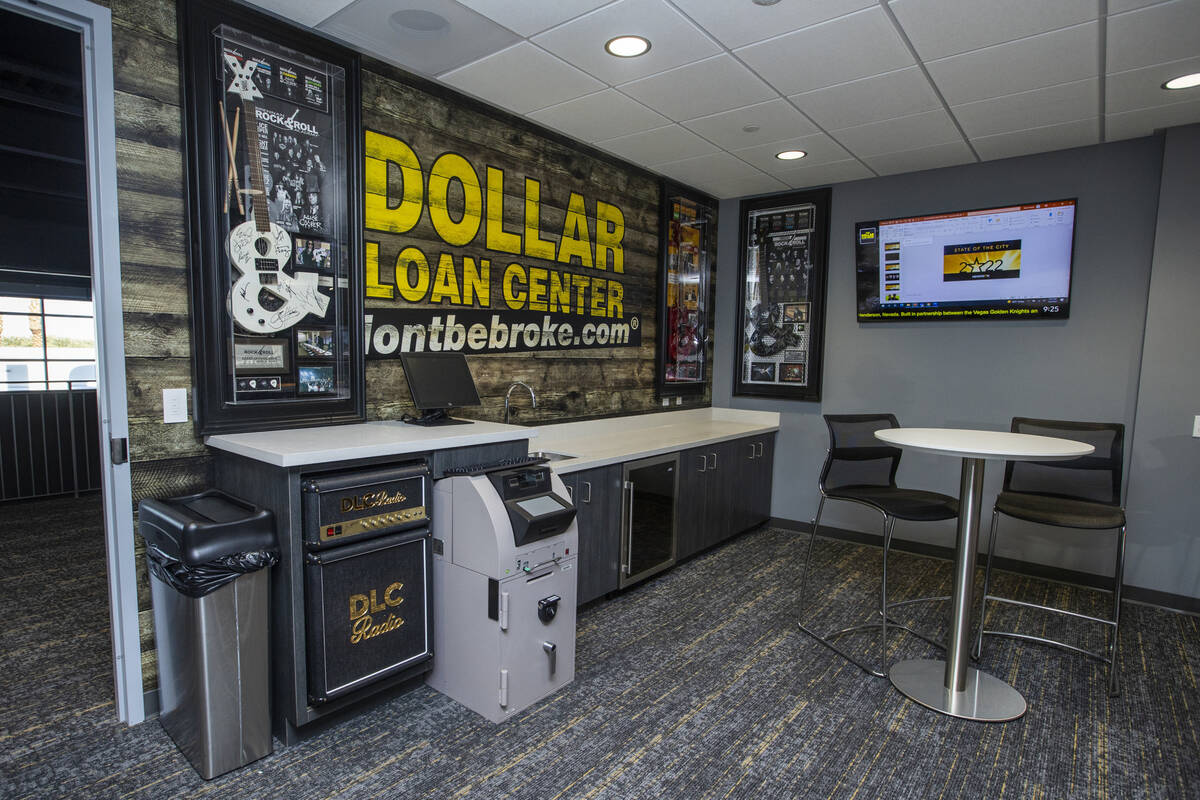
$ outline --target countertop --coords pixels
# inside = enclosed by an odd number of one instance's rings
[[[571,455],[568,459],[553,461],[550,465],[556,473],[565,474],[714,443],[779,430],[780,413],[723,408],[700,408],[687,410],[540,426],[536,441],[530,445],[538,450]]]
[[[207,436],[208,446],[283,468],[431,451],[459,447],[529,439],[529,449],[567,454],[572,457],[550,463],[555,472],[564,474],[779,429],[779,413],[707,407],[701,408],[532,427],[477,421],[467,425],[421,427],[394,421]]]
[[[377,421],[367,423],[207,436],[204,442],[212,447],[280,467],[302,466],[365,458],[382,457],[532,438],[537,435],[536,429],[475,420],[470,424],[423,427],[396,421]]]

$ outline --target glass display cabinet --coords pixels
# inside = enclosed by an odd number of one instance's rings
[[[661,397],[703,394],[708,382],[711,354],[709,328],[712,310],[712,270],[716,252],[716,200],[665,183],[663,190],[661,230],[662,234],[658,328],[658,352],[657,389]]]

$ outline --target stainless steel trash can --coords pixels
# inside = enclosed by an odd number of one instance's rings
[[[272,513],[213,489],[199,494],[160,500],[145,500],[139,506],[139,529],[146,542],[159,670],[160,723],[200,775],[207,780],[273,753],[270,717],[269,664],[269,566],[278,560]]]

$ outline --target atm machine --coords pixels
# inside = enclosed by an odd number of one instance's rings
[[[501,722],[574,680],[578,533],[576,511],[561,480],[543,463],[467,469],[434,482],[433,549],[434,666],[426,683],[495,723]]]

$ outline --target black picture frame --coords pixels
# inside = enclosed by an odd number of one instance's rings
[[[183,124],[187,193],[195,425],[198,435],[357,422],[365,419],[362,325],[362,151],[360,57],[355,52],[267,15],[222,0],[180,0],[179,31],[183,93]],[[263,46],[263,53],[274,56],[275,66],[259,61],[265,75],[275,74],[275,90],[258,101],[270,110],[294,107],[318,120],[337,141],[338,156],[291,177],[308,196],[308,210],[329,223],[316,223],[313,230],[333,230],[337,269],[308,269],[321,286],[310,290],[329,299],[309,304],[314,310],[279,330],[248,333],[235,322],[231,299],[237,276],[226,245],[231,215],[223,201],[236,196],[230,192],[228,126],[233,107],[222,122],[223,103],[237,104],[237,96],[224,89],[227,76],[220,57],[228,40]],[[337,388],[330,392],[299,392],[298,372],[305,355],[295,352],[295,326],[332,326],[336,331]],[[286,370],[277,375],[241,376],[234,360],[235,344],[271,337],[290,342]],[[238,137],[246,137],[239,164],[244,178],[253,168],[248,135],[244,127]],[[268,196],[274,144],[262,158],[261,184]],[[314,63],[327,65],[324,84],[302,72]],[[279,268],[277,281],[295,280],[295,263]],[[320,235],[298,227],[287,230],[292,240]],[[284,86],[283,73],[295,79],[296,68],[285,63],[292,55],[301,72],[299,80]],[[254,216],[249,195],[241,211],[247,221]],[[276,129],[259,117],[258,129],[269,134]],[[298,184],[302,179],[319,187]],[[274,207],[269,221],[277,222]]]
[[[660,261],[658,273],[657,328],[655,381],[658,398],[702,396],[711,380],[713,352],[711,333],[716,303],[715,271],[717,244],[718,204],[714,198],[679,184],[664,180],[660,186]],[[696,282],[695,319],[680,319],[675,326],[671,325],[671,309],[692,305],[679,296],[682,286],[677,279],[678,253],[671,248],[679,243],[673,234],[685,220],[677,219],[679,212],[695,214],[696,252],[693,257]],[[673,336],[678,337],[682,332],[690,336],[691,357],[679,357],[676,341],[676,359],[671,358]]]
[[[820,401],[823,352],[831,197],[831,189],[823,188],[741,201],[739,212],[739,269],[736,365],[733,386],[734,396],[760,396],[809,401]]]

